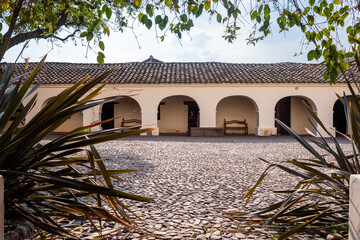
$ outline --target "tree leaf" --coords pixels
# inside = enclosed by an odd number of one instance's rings
[[[172,4],[171,0],[165,0],[165,4],[168,8],[172,8]]]
[[[138,18],[139,22],[142,22],[142,19],[144,15],[143,13],[139,13]]]
[[[307,55],[307,59],[310,61],[314,59],[317,55],[316,51],[314,50],[310,50],[312,51],[309,51]]]
[[[104,57],[100,55],[97,56],[97,61],[100,65],[104,65]]]
[[[159,24],[161,22],[162,18],[160,15],[157,15],[155,19],[155,24]]]
[[[195,15],[197,19],[200,15],[201,15],[203,10],[204,6],[205,5],[201,4],[200,3],[199,8]]]
[[[270,16],[270,8],[268,4],[266,4],[264,8],[264,17],[267,18]]]
[[[164,20],[161,20],[161,23],[160,21],[159,26],[160,30],[161,30],[165,29],[166,25]],[[163,42],[163,39],[162,40]]]
[[[141,5],[142,1],[143,0],[134,0],[134,6],[139,7]]]
[[[111,8],[107,8],[106,11],[106,16],[109,20],[110,19],[112,15],[112,11]]]
[[[102,51],[104,51],[105,47],[104,42],[100,41],[99,42],[99,46]]]
[[[210,1],[206,1],[204,4],[205,10],[208,11],[209,10],[211,5]]]
[[[217,13],[217,20],[220,24],[222,19],[222,18],[221,14]]]
[[[80,36],[81,37],[86,37],[87,35],[87,31],[86,33],[85,31],[81,33]]]
[[[87,41],[91,41],[93,38],[93,33],[92,32],[88,32],[86,36]]]
[[[314,23],[314,16],[312,15],[308,15],[307,17],[309,25],[312,26]]]
[[[53,25],[51,24],[49,24],[48,29],[49,33],[53,33]]]
[[[256,19],[257,15],[257,11],[255,9],[251,14],[251,20],[252,20]]]
[[[148,29],[151,29],[152,25],[152,21],[153,20],[149,19],[145,22],[147,23],[145,24]]]
[[[148,4],[146,7],[146,11],[151,18],[153,15],[153,5],[152,4]]]
[[[180,18],[183,22],[187,22],[187,15],[186,14],[182,14],[180,17]]]

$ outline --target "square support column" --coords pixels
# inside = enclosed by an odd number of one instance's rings
[[[256,130],[256,135],[259,136],[267,136],[276,135],[277,133],[277,128],[268,126],[265,126],[261,127],[257,127]]]
[[[349,207],[349,240],[360,240],[360,174],[355,174],[350,176],[350,188]]]
[[[203,109],[199,112],[200,116],[200,127],[205,127],[215,128],[216,126],[216,112],[215,110],[207,109]]]
[[[141,108],[143,109],[141,113],[142,119],[142,128],[152,128],[156,129],[149,133],[144,133],[140,135],[149,135],[158,136],[159,134],[158,124],[157,115],[157,110],[154,111],[154,108]]]
[[[256,135],[259,136],[267,136],[276,135],[277,133],[277,129],[275,126],[275,121],[274,119],[275,113],[272,106],[270,107],[260,107],[259,105],[258,118],[258,126],[256,129]]]
[[[85,126],[93,124],[101,121],[100,117],[101,113],[101,106],[96,106],[94,107],[83,111],[83,125]],[[95,126],[97,127],[92,128],[92,131],[96,131],[101,129],[101,127],[99,126]]]
[[[334,136],[335,136],[335,130],[333,126],[333,111],[332,106],[326,108],[325,106],[319,106],[318,108],[317,115],[318,117],[322,122],[328,131]],[[325,137],[329,137],[325,131],[317,124],[317,129],[320,133],[321,135]]]

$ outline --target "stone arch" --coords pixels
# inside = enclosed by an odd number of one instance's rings
[[[344,107],[343,103],[338,99],[334,104],[333,107],[333,126],[337,132],[339,132],[343,134],[347,134],[348,132],[346,121],[346,119]],[[338,133],[335,134],[338,135]]]
[[[340,133],[349,135],[350,133],[347,125],[347,121],[346,119],[344,106],[342,102],[338,99],[334,102],[333,109],[333,126],[337,132],[337,136],[339,132]],[[346,96],[346,97],[350,105],[355,106],[355,100],[353,96],[350,95]],[[352,108],[356,111],[357,111],[357,108],[356,107]]]
[[[258,107],[255,101],[249,97],[241,95],[235,95],[233,96],[228,96],[221,99],[218,103],[216,109],[216,127],[224,127],[224,119],[228,121],[229,120],[239,120],[243,121],[245,118],[248,125],[248,130],[249,134],[255,134],[256,130],[258,126]],[[235,130],[233,131],[227,132],[227,134],[241,134],[241,132]]]
[[[47,99],[42,103],[41,108],[42,110],[50,101],[51,100],[55,98],[56,97],[51,97]]]
[[[76,128],[83,126],[83,113],[81,112],[80,112],[73,114],[71,117],[55,130],[54,133],[66,133],[71,131]],[[42,109],[43,108],[55,97],[52,97],[45,100],[42,105]]]
[[[134,99],[130,97],[126,96],[119,100],[112,102],[110,102],[106,103],[101,106],[101,121],[107,120],[113,118],[115,119],[106,123],[102,124],[102,129],[106,129],[119,128],[121,127],[121,122],[124,120],[136,119],[141,121],[141,108],[138,102]]]
[[[24,108],[24,106],[21,102],[20,105],[13,116],[11,116],[9,120],[5,126],[4,131],[6,131],[11,125],[15,119],[15,116],[19,114]],[[23,127],[25,125],[26,121],[26,117],[16,126],[19,127]]]
[[[311,108],[314,113],[317,113],[317,108],[313,101],[309,98],[304,96],[287,96],[282,98],[276,103],[275,108],[275,117],[284,123],[297,133],[301,135],[306,135],[310,134],[305,130],[307,129],[315,134],[316,130],[309,121],[309,118],[316,128],[316,123],[308,110],[304,104],[304,102]],[[275,125],[278,134],[289,134],[275,121]]]
[[[189,133],[190,127],[199,127],[199,123],[200,111],[198,103],[192,98],[188,96],[182,95],[172,95],[174,96],[169,96],[161,100],[158,106],[158,116],[157,116],[159,132],[162,135],[188,135]]]

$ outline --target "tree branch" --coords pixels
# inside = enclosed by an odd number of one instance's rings
[[[24,41],[36,38],[46,38],[53,37],[53,35],[48,35],[44,36],[45,33],[48,32],[48,29],[40,29],[40,28],[33,31],[24,33],[21,33],[11,38],[7,49],[9,49],[14,46]],[[61,26],[65,25],[67,19],[68,13],[65,12],[65,9],[62,13],[60,18],[53,28],[53,34],[61,28]]]
[[[77,29],[71,34],[70,34],[64,38],[61,38],[57,36],[53,36],[54,38],[60,40],[61,41],[65,41],[69,38],[75,36],[76,33],[80,31],[81,30]]]
[[[10,22],[8,31],[4,34],[3,42],[0,42],[0,63],[5,53],[10,47],[9,48],[11,41],[11,36],[14,30],[15,26],[17,20],[21,9],[23,4],[24,0],[20,0],[16,2],[15,5],[13,13],[11,17],[11,21]]]

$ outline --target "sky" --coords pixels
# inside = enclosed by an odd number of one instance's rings
[[[126,29],[124,33],[116,32],[111,32],[110,37],[104,36],[103,40],[105,44],[105,63],[137,62],[145,60],[151,55],[155,58],[165,62],[216,62],[239,63],[264,63],[287,62],[308,62],[306,56],[306,48],[301,45],[302,36],[299,31],[293,30],[285,35],[276,31],[264,40],[259,42],[256,46],[246,44],[246,39],[251,31],[250,25],[243,25],[239,36],[233,43],[229,43],[221,37],[226,27],[214,21],[208,22],[208,16],[202,16],[194,22],[195,28],[191,30],[189,34],[183,33],[183,37],[180,42],[174,35],[168,34],[163,42],[157,40],[154,28],[149,30],[140,24],[135,24],[134,32],[130,29]],[[76,46],[72,40],[55,46],[46,40],[42,40],[38,41],[32,40],[21,56],[19,62],[26,58],[31,62],[37,62],[46,54],[48,54],[46,62],[65,62],[88,63],[96,63],[97,49],[93,50],[89,50],[78,41]],[[14,62],[22,48],[21,44],[7,51],[3,61],[8,62]],[[305,55],[294,56],[294,53],[305,52]]]

